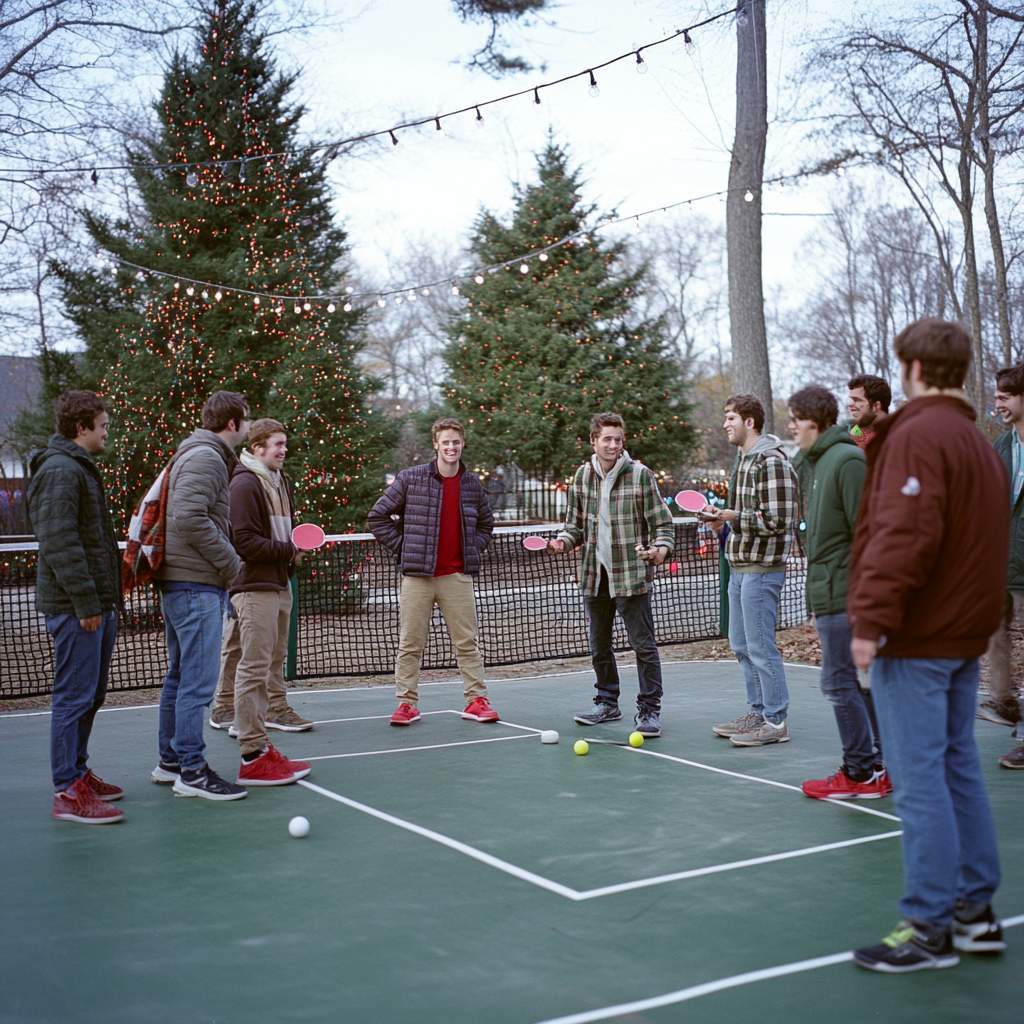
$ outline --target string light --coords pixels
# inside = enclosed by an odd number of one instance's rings
[[[541,104],[539,89],[553,87],[588,74],[592,88],[596,87],[594,72],[626,59],[640,56],[640,51],[671,41],[681,36],[686,40],[691,32],[734,14],[738,24],[746,24],[745,0],[744,5],[733,7],[673,33],[575,73],[514,92],[474,103],[466,107],[402,123],[391,129],[381,129],[299,150],[277,151],[234,158],[227,162],[240,162],[240,180],[245,180],[241,164],[247,161],[265,161],[285,157],[324,152],[329,156],[345,146],[388,135],[396,146],[395,130],[416,127],[444,118],[472,111],[479,113],[479,108],[511,100],[532,93],[535,106]],[[85,167],[23,168],[0,168],[0,173],[12,173],[37,174],[83,172],[105,170],[137,170],[139,165],[125,163],[100,166],[96,168]],[[181,170],[190,167],[219,167],[225,162],[219,158],[215,160],[204,161],[155,163],[143,165],[147,170]],[[200,181],[194,170],[185,175],[188,187],[195,187]],[[636,60],[638,72],[644,61]]]
[[[476,116],[475,120],[477,127],[481,128],[484,127],[485,122],[483,117],[480,111],[479,106],[475,106]]]
[[[541,253],[538,257],[540,261],[544,262],[548,262],[549,257],[547,253]]]
[[[346,302],[343,306],[343,311],[347,312],[351,312],[353,308],[351,302]]]
[[[646,74],[648,70],[648,66],[643,59],[639,50],[636,50],[636,71],[640,74]]]
[[[696,51],[696,46],[691,37],[688,31],[684,30],[684,46],[687,53],[692,57]]]
[[[451,294],[458,296],[460,292],[458,285],[453,283],[451,287]]]
[[[744,195],[744,199],[748,204],[754,200],[754,196],[753,192],[748,188]]]
[[[485,280],[483,274],[477,273],[474,277],[474,282],[478,285],[482,285]]]
[[[334,312],[336,308],[334,304],[335,303],[328,303],[327,308],[326,306],[327,310],[328,313],[332,313]]]
[[[439,117],[434,117],[435,125],[435,129],[438,137],[444,137],[444,132]]]
[[[524,262],[520,266],[520,273],[525,275],[525,274],[529,273],[529,267],[528,263]]]
[[[594,74],[592,70],[589,71],[590,80],[589,95],[595,98],[601,94]]]

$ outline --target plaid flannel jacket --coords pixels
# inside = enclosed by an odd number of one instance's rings
[[[653,472],[639,462],[630,460],[619,473],[613,485],[610,497],[612,534],[612,586],[617,596],[634,596],[648,592],[654,569],[638,557],[635,548],[638,543],[665,545],[670,553],[674,545],[674,527],[671,516],[660,494]],[[587,596],[596,596],[600,582],[600,569],[597,559],[597,536],[601,480],[588,461],[577,470],[568,490],[565,522],[558,536],[569,548],[583,547],[579,583],[581,592]]]
[[[797,479],[790,461],[779,448],[779,439],[773,435],[764,435],[747,454],[739,456],[730,484],[731,507],[741,513],[732,521],[726,549],[730,567],[741,572],[755,567],[776,571],[784,568],[799,516]]]

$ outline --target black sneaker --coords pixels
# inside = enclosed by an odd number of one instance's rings
[[[175,763],[169,764],[160,761],[157,766],[151,771],[151,778],[154,783],[161,784],[171,784],[177,781],[181,774],[179,765]]]
[[[661,733],[660,716],[658,712],[654,711],[641,709],[635,717],[635,721],[636,731],[646,738],[660,737]]]
[[[904,920],[879,944],[854,950],[854,962],[864,968],[883,973],[899,974],[928,969],[950,968],[956,966],[960,959],[954,947],[951,929],[926,929]]]
[[[176,795],[186,797],[200,797],[216,801],[227,801],[240,799],[247,796],[247,790],[242,786],[230,783],[217,775],[207,764],[197,771],[183,770],[174,784],[173,788]]]
[[[574,722],[580,725],[587,726],[622,720],[622,714],[619,708],[599,701],[590,713],[574,716]]]
[[[958,950],[975,953],[989,953],[1000,952],[1006,948],[1000,921],[996,917],[989,903],[979,912],[976,905],[971,905],[958,898],[952,929],[953,943]]]

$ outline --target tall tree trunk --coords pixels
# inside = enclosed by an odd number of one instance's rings
[[[983,154],[982,166],[984,185],[984,209],[991,242],[998,322],[1003,366],[1009,366],[1012,361],[1012,339],[1008,303],[1006,262],[995,194],[995,152],[991,141],[990,106],[991,99],[988,62],[988,25],[989,4],[984,0],[980,0],[974,15],[977,50],[975,68],[978,96],[978,129],[976,134]]]
[[[774,431],[773,402],[765,326],[762,273],[762,185],[767,129],[765,0],[744,0],[737,14],[736,128],[730,168],[727,207],[727,239],[730,321],[733,367],[733,392],[754,394],[762,401],[766,415],[765,431]]]

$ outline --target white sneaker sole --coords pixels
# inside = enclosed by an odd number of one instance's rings
[[[179,777],[174,783],[173,790],[175,795],[188,798],[197,797],[220,802],[237,800],[243,798],[248,794],[245,790],[236,794],[220,794],[212,793],[199,787],[190,786]]]
[[[124,813],[114,816],[101,818],[83,817],[69,813],[62,813],[55,815],[51,815],[53,820],[67,820],[85,824],[111,824],[120,822],[124,820]]]
[[[478,721],[478,722],[493,723],[500,721],[499,717],[491,718],[485,718],[463,712],[461,715],[462,719]]]
[[[216,730],[228,730],[233,724],[233,722],[224,723],[222,722],[217,722],[211,717],[208,721],[210,727]]]
[[[269,729],[293,733],[309,731],[313,729],[313,723],[298,726],[290,725],[283,725],[274,723],[267,721],[264,726]]]
[[[158,766],[151,772],[151,780],[157,784],[171,784],[180,778],[180,774],[169,772]]]

